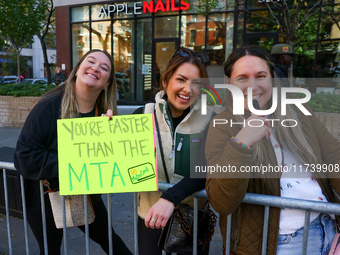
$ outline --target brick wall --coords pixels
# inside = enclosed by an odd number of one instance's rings
[[[25,121],[28,114],[38,99],[38,97],[20,97],[4,96],[0,96],[0,127],[22,127]]]

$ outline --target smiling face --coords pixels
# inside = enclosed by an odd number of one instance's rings
[[[111,71],[111,63],[108,57],[104,53],[100,52],[94,52],[89,54],[80,65],[76,73],[77,78],[76,81],[76,91],[93,90],[100,91],[108,85]]]
[[[200,69],[196,65],[186,62],[179,66],[170,78],[168,83],[163,85],[168,97],[169,109],[171,113],[172,117],[177,117],[181,116],[186,109],[190,107],[190,106],[198,97],[200,92],[199,88],[195,87],[196,86],[191,86],[191,80],[201,78]]]
[[[244,102],[245,110],[249,110],[247,100],[248,91],[247,90],[248,87],[252,87],[252,93],[253,99],[256,99],[258,101],[261,108],[262,109],[266,108],[268,102],[271,97],[272,93],[272,83],[270,71],[266,61],[258,57],[249,55],[243,57],[236,61],[232,68],[231,76],[228,78],[232,78],[231,79],[230,83],[240,88],[245,96]]]

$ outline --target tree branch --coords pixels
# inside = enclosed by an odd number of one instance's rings
[[[319,0],[312,8],[308,10],[308,11],[304,16],[300,23],[300,27],[306,20],[307,19],[312,16],[321,9],[323,5],[322,2],[324,0]],[[308,13],[310,13],[313,9],[317,7],[318,6],[320,7],[318,8],[312,13],[308,15]],[[295,31],[299,28],[297,27],[296,26]]]

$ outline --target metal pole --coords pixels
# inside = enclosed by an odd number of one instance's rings
[[[232,214],[229,214],[227,217],[227,227],[226,234],[227,232],[226,237],[226,245],[225,250],[226,248],[226,254],[230,254],[231,240],[231,228],[232,218]]]
[[[44,251],[45,254],[48,254],[47,234],[46,221],[45,205],[44,198],[44,194],[43,181],[41,180],[39,181],[40,187],[40,193],[41,207],[42,217],[43,233]]]
[[[266,255],[267,251],[267,244],[268,236],[269,220],[269,211],[270,207],[269,206],[265,206],[264,219],[263,237],[262,246],[262,255]]]
[[[24,181],[23,176],[20,175],[21,192],[22,202],[23,212],[24,226],[25,244],[26,251],[26,255],[29,255],[29,248],[28,231],[27,213],[26,206],[26,200],[25,196]]]
[[[196,255],[197,255],[197,248],[198,228],[198,198],[196,197],[194,197],[194,217],[193,234],[193,254]]]
[[[8,199],[8,195],[7,178],[6,169],[3,169],[3,176],[4,186],[5,204],[6,211],[7,229],[8,240],[9,248],[9,254],[11,255],[13,254],[12,247],[11,231],[10,222],[9,206]]]
[[[304,229],[303,242],[302,251],[302,255],[307,255],[308,238],[309,234],[310,218],[310,211],[306,211],[305,214],[305,220]]]

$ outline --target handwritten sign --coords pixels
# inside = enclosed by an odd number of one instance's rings
[[[60,190],[60,195],[92,194],[151,191],[158,190],[156,162],[155,157],[154,120],[152,114],[135,114],[137,115],[115,116],[110,120],[106,117],[99,117],[67,119],[58,120],[58,158]]]

